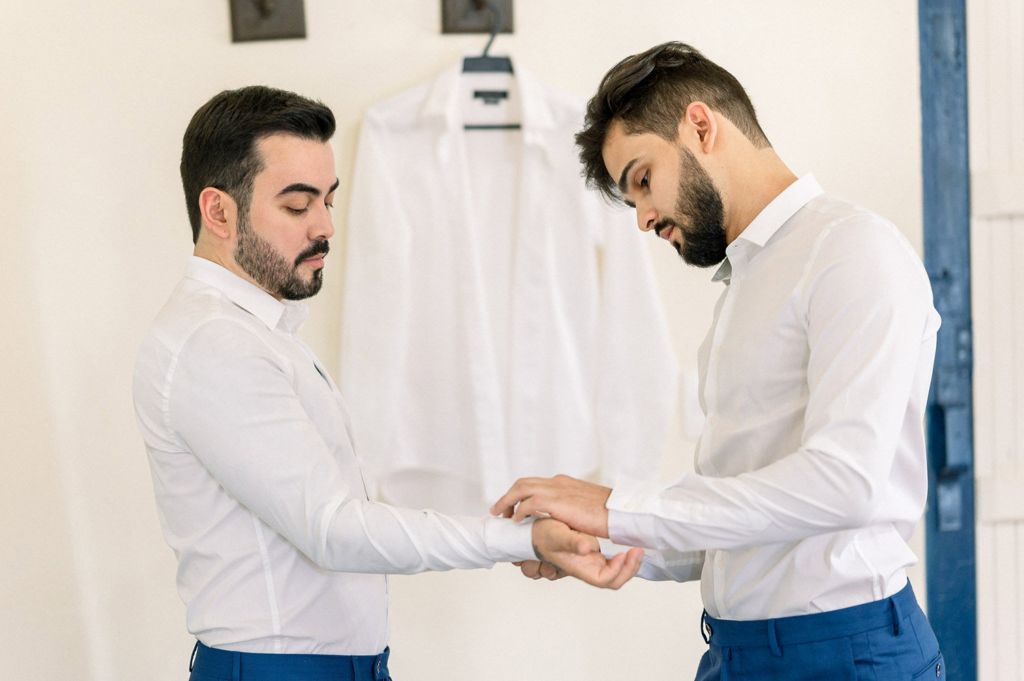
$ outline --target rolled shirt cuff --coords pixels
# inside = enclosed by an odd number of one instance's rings
[[[606,504],[609,511],[608,520],[609,540],[619,545],[647,548],[657,548],[655,533],[655,517],[652,511],[656,506],[659,493],[664,489],[662,484],[645,481],[621,480],[614,488]]]
[[[494,562],[507,562],[527,560],[538,560],[533,547],[532,525],[538,518],[532,517],[519,522],[504,518],[488,518],[484,520],[485,540],[489,556]]]

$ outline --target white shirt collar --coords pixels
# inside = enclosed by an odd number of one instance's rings
[[[279,322],[283,320],[287,329],[294,333],[302,326],[308,313],[306,306],[292,301],[279,301],[262,289],[218,264],[201,257],[189,256],[185,276],[207,284],[221,291],[233,302],[258,318],[271,329],[276,328]]]
[[[462,128],[462,114],[459,102],[459,80],[462,76],[462,60],[460,59],[431,82],[429,93],[420,112],[421,119],[442,119],[449,131]],[[541,84],[531,73],[516,64],[513,86],[518,88],[521,103],[522,119],[521,125],[524,133],[553,129],[556,124],[554,115],[544,96]]]
[[[808,173],[793,183],[783,191],[764,208],[733,242],[727,249],[727,259],[713,277],[713,281],[719,281],[730,278],[732,271],[731,259],[734,259],[743,242],[759,247],[764,247],[767,242],[791,217],[811,200],[824,192],[811,173]]]

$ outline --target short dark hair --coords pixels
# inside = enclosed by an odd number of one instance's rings
[[[754,108],[741,84],[726,70],[709,60],[693,47],[679,42],[668,42],[622,60],[605,75],[596,94],[588,103],[584,127],[575,137],[587,185],[614,201],[622,200],[615,179],[609,175],[604,163],[602,151],[609,128],[616,121],[621,121],[628,134],[650,132],[670,141],[677,140],[679,124],[688,106],[695,101],[701,101],[730,120],[756,147],[771,146],[757,120]]]
[[[213,97],[194,114],[184,134],[180,169],[194,244],[198,239],[202,224],[199,197],[204,188],[213,187],[229,195],[238,203],[240,215],[246,215],[250,204],[255,176],[264,168],[256,145],[259,140],[275,133],[291,134],[301,138],[326,142],[333,136],[336,126],[334,115],[326,105],[291,92],[263,86],[249,86],[238,89],[223,91]]]

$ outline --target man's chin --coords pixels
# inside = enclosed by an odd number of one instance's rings
[[[296,272],[297,276],[288,285],[281,287],[278,293],[280,297],[289,300],[297,301],[307,299],[313,297],[321,290],[323,282],[322,273],[322,267],[318,267],[307,277],[303,277]]]

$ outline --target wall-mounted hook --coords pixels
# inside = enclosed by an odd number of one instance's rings
[[[479,33],[488,34],[492,33],[496,24],[496,14],[487,6],[491,4],[501,17],[501,33],[514,33],[513,0],[442,0],[442,33],[446,34],[459,33]]]
[[[277,5],[276,0],[251,0],[262,18],[267,19],[273,15]]]

